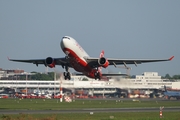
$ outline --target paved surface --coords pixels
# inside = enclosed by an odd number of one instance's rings
[[[0,110],[0,114],[18,114],[22,113],[27,114],[50,114],[57,113],[55,114],[62,113],[86,113],[95,112],[93,113],[100,112],[158,112],[159,110],[159,108],[99,108],[99,109],[97,108],[95,109],[83,109],[67,110]],[[176,108],[170,107],[168,108],[164,108],[163,111],[173,111],[180,112],[180,107]]]

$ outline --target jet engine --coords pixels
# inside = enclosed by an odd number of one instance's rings
[[[103,57],[101,57],[101,59],[100,57],[98,61],[99,65],[100,65],[105,68],[108,67],[109,63],[107,59]]]
[[[46,65],[51,68],[54,68],[55,66],[55,62],[53,58],[49,57],[47,57],[45,61]]]

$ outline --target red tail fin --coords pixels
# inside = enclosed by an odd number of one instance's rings
[[[100,58],[103,57],[104,57],[104,50],[102,50],[102,52],[100,54]]]

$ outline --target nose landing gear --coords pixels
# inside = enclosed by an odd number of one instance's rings
[[[100,80],[101,78],[99,70],[98,72],[98,67],[95,73],[94,71],[94,74],[95,80],[98,79]]]
[[[66,80],[70,80],[71,79],[71,75],[69,71],[69,68],[67,64],[63,64],[65,65],[62,65],[62,68],[66,69],[65,70],[64,74],[63,72],[64,78]],[[69,58],[68,55],[67,57],[66,55],[65,58],[68,62]]]
[[[63,73],[65,81],[66,80],[70,80],[71,79],[71,75],[69,71],[69,68],[66,64],[65,69],[66,72]],[[63,67],[64,69],[64,66]]]

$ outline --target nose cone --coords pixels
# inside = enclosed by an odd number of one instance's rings
[[[65,52],[66,47],[67,48],[70,48],[71,44],[71,38],[67,36],[66,36],[64,37],[63,37],[60,43],[61,49]]]
[[[64,43],[65,39],[64,41],[63,37],[60,43],[60,44],[62,51],[65,47]]]

